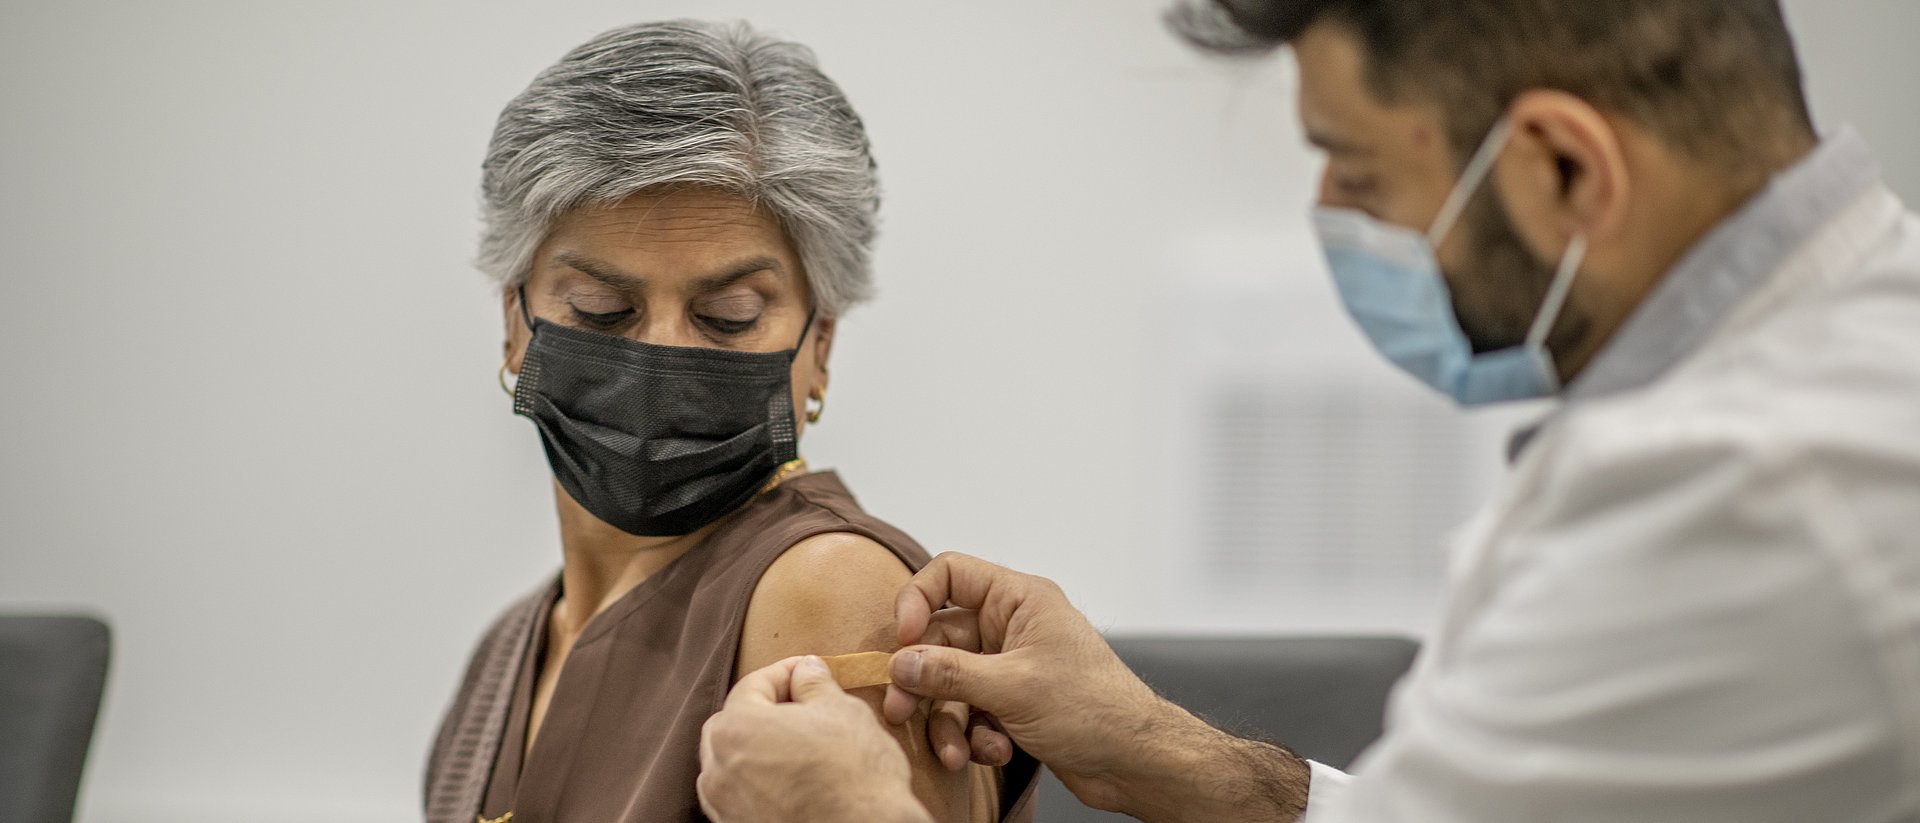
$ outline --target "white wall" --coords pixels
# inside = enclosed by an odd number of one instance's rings
[[[1061,579],[1100,623],[1126,629],[1399,626],[1418,619],[1365,612],[1191,614],[1165,591],[1190,514],[1177,445],[1187,415],[1168,389],[1189,368],[1177,328],[1206,314],[1176,309],[1195,292],[1179,283],[1265,276],[1296,285],[1303,317],[1334,311],[1299,225],[1313,167],[1290,123],[1285,65],[1240,72],[1206,64],[1174,43],[1156,22],[1161,0],[976,0],[966,3],[684,0],[570,3],[15,2],[0,8],[0,325],[0,609],[83,606],[112,619],[117,655],[82,812],[92,822],[413,820],[423,749],[474,635],[499,606],[558,562],[544,467],[534,437],[493,384],[499,346],[498,302],[471,268],[477,165],[495,112],[534,72],[589,35],[622,22],[670,16],[743,17],[813,45],[871,125],[887,187],[879,301],[843,324],[829,414],[806,448],[816,463],[840,466],[870,506],[938,549],[968,550]],[[1906,195],[1920,198],[1920,110],[1902,83],[1920,73],[1920,5],[1907,0],[1793,0],[1822,119],[1860,122]],[[1329,360],[1377,368],[1343,324],[1251,331],[1268,345],[1300,332]],[[1469,430],[1489,444],[1502,426],[1483,420]]]

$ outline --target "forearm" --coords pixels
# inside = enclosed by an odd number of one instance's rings
[[[1121,811],[1148,823],[1183,823],[1187,821],[1235,821],[1247,823],[1295,823],[1305,811],[1312,771],[1304,759],[1282,747],[1239,738],[1214,728],[1176,706],[1165,704],[1162,716],[1144,725],[1139,758],[1116,775],[1113,784]]]

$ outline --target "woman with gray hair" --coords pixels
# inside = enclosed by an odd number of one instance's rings
[[[564,563],[556,577],[505,611],[478,646],[429,759],[425,803],[429,823],[698,820],[699,731],[739,675],[796,655],[893,650],[893,597],[928,557],[911,538],[863,511],[832,472],[808,473],[797,442],[824,407],[828,355],[840,313],[868,295],[878,196],[875,172],[861,120],[805,49],[737,26],[680,21],[618,28],[582,45],[537,77],[501,114],[484,166],[485,232],[479,264],[500,286],[507,337],[500,378],[516,412],[534,421],[553,473]],[[1028,816],[1032,762],[1021,757],[1002,769],[969,765],[965,707],[943,706],[894,729],[923,804],[945,820],[998,820]],[[881,723],[879,688],[853,689]]]

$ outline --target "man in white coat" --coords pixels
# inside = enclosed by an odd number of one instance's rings
[[[1452,823],[1800,823],[1920,823],[1920,222],[1883,186],[1868,147],[1845,129],[1818,137],[1808,115],[1797,62],[1777,0],[1216,0],[1181,7],[1174,19],[1192,40],[1224,51],[1291,47],[1299,65],[1299,118],[1328,161],[1315,219],[1342,299],[1388,360],[1466,405],[1554,394],[1558,411],[1516,441],[1510,477],[1452,547],[1450,596],[1439,629],[1393,697],[1385,735],[1347,775],[1270,744],[1233,738],[1159,698],[1123,666],[1054,584],[957,554],[941,556],[902,593],[888,717],[901,718],[924,697],[968,703],[1054,771],[1084,801],[1146,820]],[[794,659],[745,677],[706,732],[700,794],[717,820],[921,821],[894,745],[812,659]],[[933,744],[1003,762],[1008,737],[936,722]]]

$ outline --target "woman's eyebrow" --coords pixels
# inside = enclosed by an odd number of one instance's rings
[[[647,284],[646,278],[632,274],[613,264],[574,252],[569,251],[556,254],[553,260],[587,275],[609,286],[624,291],[641,291]],[[692,291],[704,293],[721,290],[753,274],[770,270],[783,277],[787,272],[777,259],[764,255],[755,255],[732,263],[724,267],[717,273],[696,279],[692,284]]]
[[[787,273],[778,260],[769,256],[757,255],[733,263],[724,268],[720,273],[697,279],[693,284],[693,289],[698,292],[709,292],[721,290],[744,278],[762,271],[770,270],[783,277]]]
[[[630,274],[611,264],[573,252],[562,252],[554,256],[555,261],[588,275],[599,281],[622,291],[634,291],[645,285],[644,279]]]

